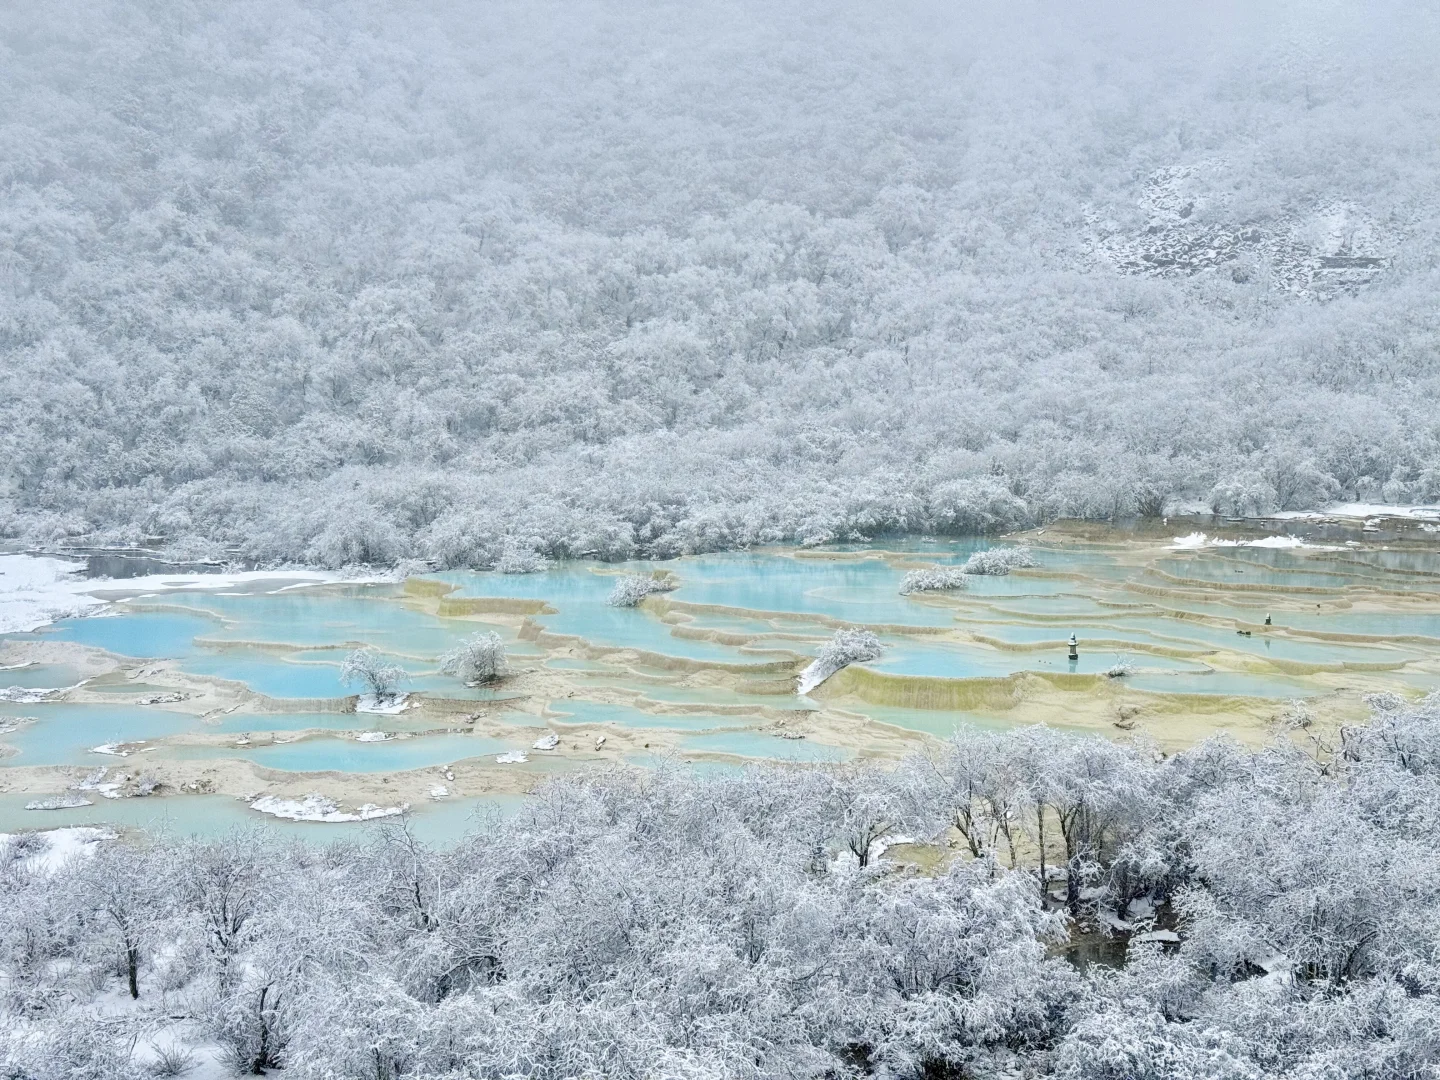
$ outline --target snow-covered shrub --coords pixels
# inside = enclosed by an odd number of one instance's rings
[[[1009,574],[1014,569],[1034,567],[1039,565],[1028,545],[1011,548],[995,548],[974,552],[969,558],[963,568],[963,573],[970,575],[985,576],[1001,576]]]
[[[967,588],[966,573],[962,568],[937,566],[908,572],[902,580],[899,591],[902,596],[916,592],[961,590]]]
[[[1117,656],[1113,664],[1104,672],[1110,679],[1129,677],[1135,671],[1135,666],[1131,658],[1126,653]]]
[[[1304,699],[1297,698],[1289,700],[1277,720],[1278,725],[1282,731],[1292,731],[1309,729],[1314,722],[1314,715]]]
[[[171,1044],[165,1046],[151,1045],[154,1057],[150,1067],[153,1074],[160,1077],[179,1077],[189,1072],[196,1065],[196,1058],[193,1051],[181,1045]]]
[[[34,1080],[139,1080],[167,1070],[158,1047],[213,1047],[232,1074],[306,1077],[847,1076],[901,1077],[1022,1076],[1088,1080],[1432,1077],[1440,1060],[1440,1002],[1432,959],[1440,949],[1440,858],[1432,812],[1440,796],[1440,694],[1418,702],[1377,696],[1369,724],[1347,727],[1329,760],[1217,738],[1175,753],[1042,727],[956,732],[948,744],[904,761],[831,766],[763,765],[720,775],[666,768],[550,776],[518,814],[477,819],[467,842],[432,850],[406,830],[373,830],[369,841],[325,853],[260,832],[202,840],[171,837],[95,839],[118,848],[41,868],[50,839],[0,842],[0,1077]],[[204,957],[167,988],[147,947],[144,992],[123,1014],[113,1009],[130,917],[142,918],[147,940]],[[1100,925],[1129,937],[1122,966],[1073,967],[1054,946]],[[852,629],[830,659],[872,655],[876,644]],[[944,860],[933,872],[908,872],[916,853]],[[957,834],[970,857],[949,858]],[[170,1023],[178,1003],[191,1022]]]
[[[1260,473],[1252,470],[1233,474],[1216,483],[1209,496],[1212,510],[1215,514],[1238,517],[1257,516],[1272,512],[1279,503],[1275,487]]]
[[[877,659],[883,654],[884,647],[877,635],[871,631],[859,628],[844,628],[837,631],[822,648],[818,656],[819,660],[837,670],[845,665]]]
[[[236,1074],[264,1075],[268,1070],[283,1067],[288,1043],[291,1014],[296,1005],[291,996],[279,985],[254,978],[216,1002],[209,1023],[220,1046],[219,1060]]]
[[[399,684],[409,677],[399,664],[387,663],[375,649],[366,647],[354,651],[345,658],[341,668],[341,682],[346,685],[359,685],[379,702],[395,696]]]
[[[536,551],[514,547],[507,547],[503,554],[495,561],[494,568],[496,572],[504,574],[526,574],[542,572],[550,568],[551,562]]]
[[[434,573],[439,568],[430,560],[411,558],[404,558],[397,561],[391,570],[389,576],[394,580],[402,583],[409,578],[418,578]]]
[[[674,590],[676,586],[670,579],[660,579],[647,575],[627,575],[617,581],[607,600],[608,605],[619,607],[634,607],[645,597],[652,594]]]
[[[0,1027],[0,1076],[26,1080],[71,1080],[80,1076],[92,1080],[143,1080],[145,1073],[132,1062],[129,1048],[121,1037],[106,1025],[45,1018],[31,1022],[9,1017]]]
[[[953,534],[1003,531],[1025,525],[1031,513],[1025,501],[1006,488],[1004,484],[989,476],[957,478],[930,491],[927,527]]]
[[[804,694],[847,665],[877,659],[883,654],[884,646],[873,632],[859,628],[841,628],[822,647],[817,657],[799,676],[798,692]]]
[[[503,641],[496,631],[478,633],[446,653],[440,658],[440,669],[444,674],[457,676],[467,684],[481,684],[496,681],[507,673],[506,653]]]

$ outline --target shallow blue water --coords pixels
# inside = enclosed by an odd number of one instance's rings
[[[154,707],[126,705],[104,705],[40,703],[0,706],[0,713],[36,717],[36,721],[0,737],[0,741],[15,748],[19,753],[3,760],[3,764],[31,766],[73,764],[118,765],[123,761],[138,763],[147,755],[139,755],[126,759],[94,754],[90,749],[98,745],[117,742],[135,742],[203,729],[199,718]]]
[[[43,633],[59,639],[95,647],[127,657],[151,659],[169,659],[190,656],[199,649],[195,638],[217,631],[219,623],[198,615],[138,611],[133,613],[61,620]],[[116,605],[114,611],[124,611],[123,605]]]
[[[166,596],[166,604],[190,606],[224,620],[207,636],[215,641],[256,642],[302,646],[340,646],[369,645],[383,652],[416,657],[434,657],[454,643],[454,629],[444,621],[395,601],[403,593],[398,585],[328,586],[254,595],[188,593]]]
[[[263,713],[233,712],[207,721],[202,730],[237,734],[262,731],[291,731],[309,729],[358,730],[387,729],[398,726],[396,717],[379,715],[336,712],[330,713]]]
[[[10,687],[55,689],[74,686],[82,680],[78,670],[67,665],[30,664],[28,665],[0,669],[0,687]]]
[[[897,594],[904,572],[877,558],[849,561],[816,560],[769,554],[706,555],[680,561],[676,571],[684,584],[673,596],[682,601],[778,612],[811,613],[861,623],[892,623],[910,625],[947,625],[951,620],[949,612],[917,604]]]
[[[298,772],[336,771],[345,772],[389,772],[450,764],[470,758],[503,753],[530,745],[521,739],[505,740],[476,735],[446,734],[394,739],[383,742],[364,743],[348,738],[316,737],[282,745],[238,748],[186,747],[164,752],[167,757],[197,759],[221,757],[242,758],[273,769]]]
[[[1147,581],[1147,571],[1121,562],[1104,549],[1038,550],[1039,572],[971,578],[968,591],[938,605],[897,594],[904,572],[877,556],[837,560],[806,558],[770,551],[699,556],[658,564],[608,566],[578,561],[525,577],[466,571],[440,575],[462,595],[543,599],[557,611],[534,618],[547,629],[604,645],[737,665],[814,652],[832,631],[822,621],[959,628],[1007,642],[1051,642],[1053,649],[1021,651],[886,632],[887,654],[871,666],[883,672],[954,678],[996,677],[1022,670],[1069,671],[1063,642],[1072,630],[1080,639],[1079,673],[1107,671],[1128,643],[1236,651],[1252,657],[1318,662],[1403,660],[1419,650],[1287,638],[1277,633],[1242,637],[1231,629],[1168,616],[1176,608],[1257,626],[1273,602],[1276,626],[1368,634],[1417,634],[1440,639],[1440,614],[1295,610],[1305,595],[1217,594],[1215,601],[1148,596],[1126,586]],[[373,646],[408,670],[406,689],[433,696],[494,700],[510,692],[468,688],[436,671],[438,655],[487,624],[437,617],[401,602],[399,585],[325,587],[277,592],[272,582],[246,591],[176,593],[111,608],[119,617],[66,620],[37,636],[79,642],[135,658],[178,658],[183,671],[237,681],[275,699],[334,699],[355,691],[340,682],[340,662],[357,643]],[[814,702],[783,693],[785,675],[771,675],[782,691],[760,698],[724,688],[647,685],[622,663],[556,657],[545,666],[584,674],[579,685],[634,690],[657,702],[754,707],[745,714],[654,715],[637,708],[568,697],[546,705],[558,723],[673,729],[685,733],[682,750],[776,757],[830,754],[819,743],[782,741],[756,730],[760,708],[814,708]],[[98,743],[161,738],[186,731],[407,730],[406,718],[320,713],[228,713],[210,724],[162,709],[128,705],[0,705],[0,714],[41,716],[41,721],[2,738],[20,751],[10,764],[116,764],[89,752]],[[1387,573],[1386,568],[1435,570],[1440,560],[1397,553],[1335,553],[1327,559],[1268,549],[1224,549],[1170,556],[1160,562],[1179,576],[1228,584],[1275,582],[1290,585],[1375,583],[1424,595],[1436,583]],[[242,755],[277,769],[371,771],[425,767],[529,745],[520,735],[511,741],[443,734],[370,745],[339,738],[312,739],[282,747],[248,747]],[[756,649],[682,637],[648,609],[615,609],[604,603],[620,572],[650,570],[660,564],[678,577],[677,601],[772,613],[768,616],[703,612],[685,626],[737,634],[794,635],[760,640]],[[1305,681],[1280,675],[1208,673],[1204,658],[1176,659],[1137,651],[1128,658],[1141,670],[1128,681],[1137,689],[1282,698],[1307,693]],[[947,733],[962,716],[864,706],[868,714],[937,734]],[[926,561],[955,564],[986,543],[913,542]],[[68,668],[17,668],[8,685],[69,685]],[[546,653],[501,628],[517,667],[537,664]],[[229,749],[173,750],[186,756],[235,756]],[[551,769],[556,759],[535,753],[525,770]],[[1437,679],[1411,672],[1404,684],[1425,690]],[[137,610],[145,602],[186,610]],[[1064,615],[1058,621],[1027,621],[1040,614]]]
[[[1281,699],[1311,697],[1318,693],[1315,687],[1299,679],[1283,676],[1263,675],[1240,672],[1215,671],[1206,674],[1141,672],[1124,679],[1126,685],[1142,690],[1163,693],[1218,695]]]
[[[453,572],[438,577],[457,586],[455,597],[507,597],[544,600],[558,610],[558,614],[535,616],[536,621],[554,633],[581,637],[595,644],[631,648],[668,655],[732,663],[757,663],[767,657],[744,653],[737,647],[674,636],[669,626],[642,608],[615,608],[605,603],[618,578],[615,574],[591,572],[594,564],[580,563],[533,575],[503,575],[491,573]]]
[[[783,761],[809,762],[822,761],[841,761],[850,756],[845,750],[808,739],[788,740],[760,732],[714,732],[687,736],[680,743],[680,752],[704,752]]]
[[[1125,641],[1144,640],[1143,636],[1094,628],[1091,640],[1081,636],[1078,662],[1070,667],[1065,637],[1051,628],[1018,638],[1023,641],[1054,641],[1055,648],[1048,650],[1006,651],[979,644],[921,639],[901,639],[890,645],[883,657],[864,666],[890,674],[950,678],[1002,677],[1024,670],[1071,671],[1084,674],[1105,672],[1126,652],[1124,645],[1101,645],[1097,638]],[[1209,668],[1202,660],[1190,660],[1140,652],[1128,654],[1132,663],[1139,666],[1179,671],[1201,671]],[[976,628],[986,634],[988,629]]]
[[[109,800],[96,796],[92,806],[46,811],[26,811],[23,806],[35,796],[0,794],[0,832],[86,825],[141,829],[149,833],[214,838],[239,830],[261,830],[284,838],[322,844],[343,840],[362,840],[376,837],[385,829],[398,825],[400,818],[388,818],[362,822],[334,823],[293,822],[258,813],[242,801],[221,796],[193,795]],[[427,844],[448,845],[483,827],[489,815],[510,816],[518,811],[524,796],[496,795],[459,797],[413,803],[405,820],[414,836]]]
[[[251,650],[237,650],[220,653],[209,653],[188,658],[182,668],[188,673],[214,676],[243,683],[254,691],[276,698],[340,698],[356,691],[341,682],[339,657],[332,663],[298,662]]]
[[[568,698],[548,703],[548,712],[559,723],[570,725],[582,724],[613,725],[629,728],[650,728],[699,731],[720,727],[733,727],[745,724],[747,718],[709,714],[652,714],[631,706],[593,701],[579,698]]]

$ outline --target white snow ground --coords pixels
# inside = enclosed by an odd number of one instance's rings
[[[1362,503],[1341,503],[1332,505],[1321,511],[1281,511],[1267,516],[1283,520],[1317,520],[1325,518],[1375,519],[1402,519],[1427,522],[1440,522],[1440,505],[1431,504],[1421,505],[1401,505]]]
[[[250,803],[251,809],[282,819],[298,821],[336,823],[362,821],[400,815],[408,809],[408,805],[384,808],[371,804],[365,804],[352,811],[344,811],[333,799],[312,793],[301,800],[287,799],[275,796],[263,796]]]
[[[409,694],[402,693],[380,699],[371,694],[362,695],[356,705],[356,713],[364,713],[386,715],[395,715],[404,711],[408,706]]]
[[[101,611],[112,601],[99,594],[120,593],[130,596],[199,589],[221,591],[254,581],[287,581],[280,589],[334,582],[370,582],[390,580],[381,575],[335,571],[293,569],[215,573],[166,574],[122,579],[94,579],[82,577],[79,564],[48,557],[25,554],[0,554],[0,633],[29,632],[64,618]]]
[[[798,678],[796,691],[797,695],[803,696],[813,690],[841,668],[823,663],[818,657],[800,673]]]
[[[1210,537],[1202,532],[1193,532],[1185,536],[1174,537],[1171,547],[1175,549],[1196,550],[1213,547],[1239,547],[1281,549],[1337,550],[1334,546],[1315,544],[1294,536],[1270,536],[1249,540],[1230,540]]]
[[[0,846],[12,842],[21,842],[27,845],[24,857],[26,869],[33,872],[54,873],[73,858],[89,856],[100,842],[115,839],[116,834],[108,830],[91,827],[64,827],[46,831],[26,834],[0,833]],[[31,851],[28,845],[35,845]]]

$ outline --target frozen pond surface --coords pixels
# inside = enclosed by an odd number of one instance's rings
[[[462,805],[512,798],[541,776],[572,767],[671,760],[702,768],[736,768],[748,761],[837,762],[872,753],[895,756],[947,735],[959,723],[999,726],[1040,721],[1102,732],[1113,717],[1147,716],[1142,728],[1163,742],[1195,741],[1219,702],[1253,730],[1290,698],[1342,701],[1387,688],[1412,695],[1440,687],[1440,558],[1430,550],[1184,549],[1120,541],[1100,545],[1039,539],[1036,569],[969,579],[961,593],[900,595],[899,583],[910,568],[959,565],[986,542],[913,540],[821,552],[780,550],[699,556],[652,564],[568,563],[528,576],[452,570],[402,582],[352,585],[249,581],[224,590],[198,585],[116,598],[97,616],[65,619],[34,633],[7,636],[0,720],[8,793],[0,793],[0,829],[103,819],[137,824],[143,809],[220,821],[258,819],[241,795],[322,788],[357,805],[411,805],[416,821],[455,821]],[[797,697],[794,677],[839,626],[869,626],[887,646],[883,657]],[[346,654],[365,645],[404,670],[405,708],[358,715],[340,669]],[[32,790],[52,794],[99,764],[122,786],[145,782],[176,799],[99,799],[87,810],[23,811]],[[441,655],[477,630],[501,635],[513,674],[494,687],[474,687],[440,671]],[[676,587],[629,609],[606,603],[618,575],[664,571]],[[1076,662],[1065,655],[1071,633],[1081,642]]]

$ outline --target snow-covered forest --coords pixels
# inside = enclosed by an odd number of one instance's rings
[[[775,767],[706,777],[681,768],[572,775],[549,782],[514,818],[487,820],[454,849],[430,850],[399,828],[366,845],[317,849],[244,833],[213,841],[75,842],[65,862],[32,835],[0,848],[0,1061],[7,1077],[109,1080],[223,1067],[302,1078],[875,1077],[922,1078],[1053,1076],[1082,1080],[1432,1077],[1440,1060],[1440,696],[1411,705],[1380,697],[1370,724],[1321,739],[1295,709],[1288,734],[1256,753],[1220,737],[1167,759],[1150,748],[1029,728],[1001,734],[960,731],[945,749],[887,771],[858,764],[824,770]]]
[[[1107,518],[1194,500],[1231,514],[1314,506],[1336,498],[1401,501],[1440,497],[1436,286],[1440,33],[1429,5],[1282,0],[1252,4],[844,3],[393,2],[59,0],[0,8],[0,534],[30,542],[163,540],[176,551],[329,564],[422,557],[445,565],[484,564],[509,553],[661,555],[767,541],[810,541],[887,529],[971,531],[1061,515]]]

